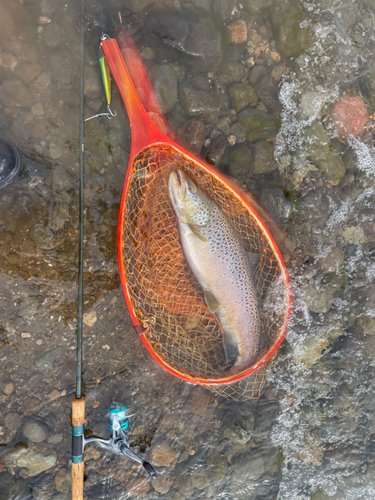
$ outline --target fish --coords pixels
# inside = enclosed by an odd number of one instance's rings
[[[168,181],[168,193],[176,217],[180,241],[183,253],[190,268],[203,290],[206,304],[210,311],[216,314],[223,330],[223,346],[227,365],[239,371],[249,368],[258,358],[261,345],[261,325],[258,300],[254,283],[254,273],[260,255],[246,252],[229,219],[214,201],[181,169],[170,173]]]

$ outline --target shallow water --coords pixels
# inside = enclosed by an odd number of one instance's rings
[[[86,395],[86,432],[107,436],[106,410],[113,399],[132,406],[130,448],[155,465],[160,477],[152,483],[130,460],[112,455],[94,447],[86,448],[86,499],[164,498],[174,500],[217,498],[228,500],[365,500],[375,497],[375,390],[374,193],[375,154],[371,124],[361,136],[339,140],[331,115],[334,104],[344,95],[360,96],[371,116],[374,111],[374,1],[335,0],[306,2],[192,0],[156,2],[165,8],[162,15],[153,13],[149,0],[86,1],[85,114],[86,118],[106,109],[97,58],[98,41],[102,32],[129,23],[167,118],[180,140],[241,182],[268,209],[295,247],[285,255],[294,295],[291,322],[259,398],[246,403],[227,400],[169,375],[150,358],[134,331],[124,303],[117,268],[116,237],[118,209],[130,146],[130,126],[115,88],[111,107],[118,112],[114,119],[98,118],[85,123],[84,391]],[[13,141],[21,154],[22,168],[16,179],[0,191],[0,241],[1,247],[0,316],[0,499],[70,499],[71,405],[75,384],[75,369],[78,231],[79,5],[75,1],[41,0],[0,0],[0,133]],[[155,27],[150,20],[165,23],[164,43],[150,36]],[[256,107],[264,120],[255,127],[248,110]],[[194,138],[186,131],[185,121],[196,118]],[[203,111],[198,105],[195,92],[205,92]],[[200,23],[208,18],[212,23],[207,35]],[[171,28],[179,25],[177,39],[170,36]],[[184,37],[184,29],[194,31],[193,38]],[[246,88],[234,86],[244,81],[251,82]]]

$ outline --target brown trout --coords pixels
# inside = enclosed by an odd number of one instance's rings
[[[228,218],[205,192],[197,186],[185,172],[180,170],[171,172],[168,185],[169,196],[177,219],[180,240],[184,255],[193,273],[203,289],[206,303],[211,312],[216,313],[223,329],[223,340],[226,362],[239,371],[249,367],[256,361],[260,346],[260,317],[256,294],[253,282],[253,272],[259,255],[247,253],[236,235]]]

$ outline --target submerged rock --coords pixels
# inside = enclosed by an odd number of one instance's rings
[[[344,177],[346,171],[341,157],[331,149],[329,136],[322,123],[316,120],[307,131],[306,136],[308,143],[308,147],[309,155],[315,165],[327,175],[328,182],[333,185],[337,185]]]
[[[276,118],[264,112],[257,109],[245,109],[239,113],[238,120],[243,126],[245,130],[247,140],[250,142],[260,139],[267,139],[276,136],[278,129]]]
[[[22,107],[30,105],[32,95],[28,88],[19,80],[5,80],[0,87],[0,102],[5,106],[11,106]]]
[[[260,140],[255,143],[254,148],[254,174],[267,174],[277,169],[277,164],[273,157],[273,145],[264,140]]]
[[[216,165],[219,164],[224,154],[227,145],[227,141],[225,135],[221,134],[213,139],[207,150],[205,158],[207,162],[212,165]]]
[[[249,179],[253,171],[254,165],[253,158],[250,150],[243,144],[229,149],[225,156],[223,160],[223,164],[226,165],[228,175],[240,180],[245,180]]]
[[[257,94],[255,90],[251,85],[243,83],[235,83],[229,88],[229,93],[231,100],[232,105],[237,113],[249,106],[254,106],[258,103],[258,98]]]
[[[30,419],[23,425],[23,433],[26,438],[35,443],[39,443],[47,439],[49,432],[49,428],[42,422],[38,421],[34,419]]]
[[[170,47],[189,57],[188,62],[190,61],[195,67],[199,66],[201,69],[214,68],[221,62],[222,56],[222,36],[221,32],[217,27],[213,19],[205,15],[200,11],[193,10],[180,12],[177,11],[151,10],[145,15],[144,28],[145,32],[155,40],[162,42],[165,46]]]
[[[197,119],[192,119],[184,123],[178,130],[178,137],[182,144],[185,145],[188,150],[195,155],[197,155],[200,153],[204,143],[206,132],[204,124],[201,120]]]
[[[188,87],[183,87],[181,90],[181,103],[186,112],[187,115],[191,117],[200,118],[209,123],[215,123],[218,119],[219,111],[222,105],[222,100],[220,96],[206,93],[206,92],[194,90]]]
[[[276,33],[276,43],[279,53],[287,57],[297,56],[304,52],[312,44],[312,33],[308,30],[301,27],[301,23],[303,19],[302,10],[296,6],[278,2],[272,10],[271,8],[271,20]]]
[[[272,216],[278,223],[284,223],[288,221],[291,217],[293,213],[294,205],[293,201],[285,195],[283,190],[279,188],[265,188],[261,194],[260,201]]]
[[[30,476],[35,476],[46,470],[47,470],[55,465],[57,458],[56,452],[50,446],[40,443],[29,448],[17,461],[17,466],[27,468]]]
[[[177,101],[177,86],[176,73],[170,65],[166,64],[162,64],[160,65],[155,65],[150,72],[150,80],[158,103],[161,111],[164,114],[171,111]]]
[[[250,440],[254,426],[254,416],[251,407],[241,403],[236,403],[228,409],[224,417],[221,427],[223,436],[234,443],[245,443]]]

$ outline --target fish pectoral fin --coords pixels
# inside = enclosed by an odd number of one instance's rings
[[[206,290],[204,291],[205,301],[207,306],[210,311],[210,312],[215,313],[219,308],[221,304],[220,303],[210,291]]]
[[[250,269],[253,275],[255,272],[256,267],[258,264],[260,259],[260,255],[259,253],[255,253],[247,252],[248,260]]]
[[[206,243],[208,243],[209,240],[199,233],[195,226],[193,224],[189,224],[189,227],[195,236],[203,242]]]
[[[224,331],[223,336],[223,344],[225,355],[225,361],[227,364],[232,366],[235,362],[238,356],[238,347],[233,340],[232,336]]]

